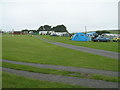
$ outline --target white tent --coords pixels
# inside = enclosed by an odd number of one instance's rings
[[[47,31],[39,31],[39,34],[46,35],[47,33]]]

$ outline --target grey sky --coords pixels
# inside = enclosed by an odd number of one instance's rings
[[[2,17],[0,17],[0,22],[2,18],[2,27],[0,25],[0,29],[6,30],[8,31],[12,29],[18,30],[27,29],[38,29],[39,27],[39,26],[47,24],[50,25],[55,26],[60,24],[64,24],[70,32],[79,32],[84,31],[84,27],[87,26],[87,30],[89,31],[92,30],[92,31],[100,29],[117,29],[118,27],[118,1],[120,0],[2,0],[1,4],[0,5],[2,8],[2,12],[1,9],[0,9]]]

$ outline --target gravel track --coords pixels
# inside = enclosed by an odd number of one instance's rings
[[[44,39],[38,36],[34,36],[37,38],[46,42],[56,45],[63,47],[72,49],[80,51],[94,54],[103,56],[111,58],[118,60],[119,60],[118,57],[120,54],[120,53],[109,51],[101,50],[90,48],[78,46],[67,44],[62,43],[53,41],[52,40]]]
[[[104,70],[92,69],[85,68],[75,67],[65,66],[55,65],[43,64],[29,63],[14,61],[6,60],[2,60],[0,61],[11,63],[17,64],[24,65],[32,66],[42,68],[46,68],[60,70],[69,71],[74,72],[85,73],[92,74],[96,74],[105,75],[118,77],[118,72],[108,71]]]
[[[74,85],[77,85],[95,88],[118,88],[118,83],[108,82],[100,80],[95,80],[82,78],[72,77],[58,75],[54,75],[48,74],[37,73],[25,71],[11,69],[7,68],[3,68],[3,71],[16,74],[22,76],[29,78],[31,78],[41,80],[52,81],[53,82],[66,83]]]

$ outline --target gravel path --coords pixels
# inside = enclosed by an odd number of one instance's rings
[[[94,54],[103,56],[115,59],[119,60],[118,59],[118,55],[120,55],[120,53],[109,51],[101,50],[95,49],[84,47],[78,46],[67,44],[62,43],[53,41],[46,39],[44,39],[38,36],[34,36],[38,38],[39,38],[39,39],[49,43],[53,44],[64,47],[77,50],[80,51]]]
[[[15,61],[5,60],[1,60],[1,61],[10,63],[19,64],[31,66],[42,68],[46,68],[60,70],[68,71],[75,72],[83,73],[94,74],[98,74],[112,76],[118,77],[118,72],[108,71],[103,70],[91,69],[85,68],[75,67],[65,66],[55,65],[43,64],[29,63]]]
[[[118,83],[108,82],[100,80],[95,80],[82,78],[72,77],[63,76],[59,75],[55,75],[47,74],[37,73],[25,71],[11,69],[7,68],[3,68],[3,71],[7,72],[12,73],[23,76],[28,78],[29,77],[30,78],[42,80],[51,81],[55,82],[66,83],[76,85],[85,86],[89,87],[102,88],[118,88]]]

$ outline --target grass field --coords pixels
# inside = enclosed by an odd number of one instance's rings
[[[28,36],[30,35],[21,35],[9,36],[5,35],[7,36],[3,36],[2,41],[3,39],[2,48],[2,58],[4,59],[18,61],[36,63],[46,64],[59,65],[68,66],[81,67],[98,69],[114,71],[118,71],[118,61],[114,59],[109,58],[102,56],[92,54],[78,51],[71,49],[66,48],[51,44],[45,42],[38,39],[39,38]],[[17,75],[4,72],[3,73],[3,79],[2,77],[3,84],[3,88],[84,88],[80,86],[66,84],[49,82],[48,81],[38,80],[27,78],[21,76],[17,76]],[[120,80],[116,77],[106,76],[102,75],[92,74],[87,75],[82,73],[77,73],[73,72],[65,71],[50,69],[40,68],[22,65],[14,64],[3,62],[3,67],[10,68],[27,71],[34,72],[49,74],[59,75],[75,77],[86,78],[100,80],[115,82],[119,82]],[[61,40],[63,39],[60,37],[55,37],[57,38],[61,38],[61,39],[55,39],[57,40]],[[48,36],[44,36],[42,37],[49,38]]]
[[[64,43],[74,45],[86,47],[98,49],[103,50],[111,51],[116,52],[120,52],[119,48],[118,50],[118,45],[119,47],[120,49],[120,46],[118,44],[118,42],[94,42],[90,41],[86,42],[80,41],[74,41],[70,40],[70,37],[57,37],[45,35],[41,35],[39,36],[50,40],[51,40]]]
[[[61,65],[68,66],[83,67],[90,68],[101,69],[105,70],[118,71],[118,61],[113,59],[97,55],[86,53],[70,49],[61,47],[47,43],[38,39],[34,37],[26,36],[22,35],[24,36],[17,35],[15,36],[3,37],[3,59],[13,60],[18,61],[28,62],[37,63],[50,64]]]
[[[83,87],[75,85],[64,84],[60,83],[50,82],[41,80],[37,80],[23,77],[15,75],[16,74],[12,74],[4,72],[3,73],[3,82],[6,82],[4,83],[3,84],[2,88],[83,88]]]
[[[120,34],[120,30],[107,30],[112,34]]]
[[[110,34],[120,34],[120,30],[104,30],[110,32]],[[98,31],[105,31],[103,30],[95,30]],[[93,32],[95,31],[91,31],[89,32]]]

